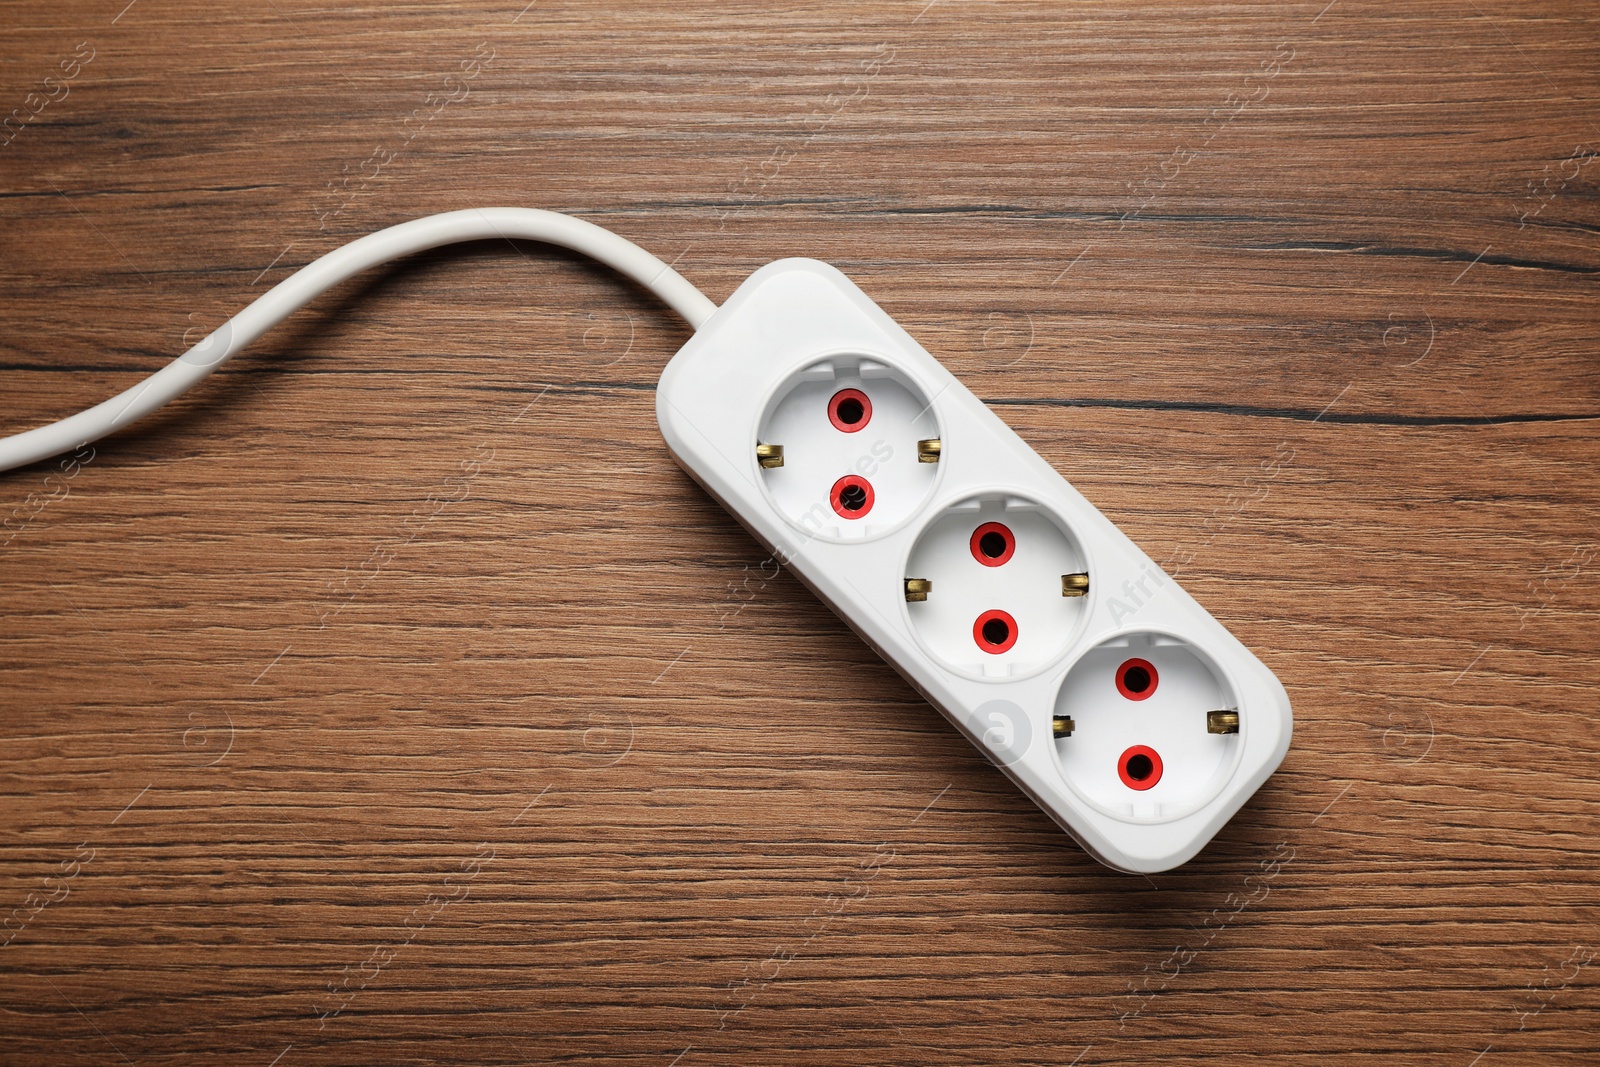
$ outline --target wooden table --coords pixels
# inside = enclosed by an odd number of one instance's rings
[[[1155,1064],[1592,1064],[1600,1061],[1599,569],[1600,345],[1596,10],[1560,4],[1352,2],[1175,7],[913,2],[796,7],[470,3],[417,6],[24,0],[7,5],[0,71],[0,433],[67,415],[129,386],[298,267],[362,233],[425,213],[489,203],[561,209],[604,224],[662,255],[719,301],[764,261],[803,254],[840,265],[1261,656],[1290,689],[1299,722],[1285,765],[1195,862],[1149,879],[1110,872],[1079,850],[677,469],[653,425],[653,382],[688,330],[650,296],[571,254],[491,243],[421,256],[324,297],[169,410],[70,459],[1,476],[0,789],[0,1060],[11,1063]]]

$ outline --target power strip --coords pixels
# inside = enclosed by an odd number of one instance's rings
[[[1293,726],[1287,694],[1273,674],[838,270],[810,259],[781,260],[754,273],[720,309],[666,263],[616,234],[571,216],[528,208],[488,207],[430,215],[370,234],[304,265],[157,373],[88,410],[0,441],[0,471],[38,462],[112,434],[200,383],[246,345],[325,291],[370,267],[444,244],[493,239],[535,239],[587,254],[655,293],[698,331],[666,367],[658,391],[658,420],[676,460],[1089,852],[1121,871],[1152,872],[1174,867],[1196,854],[1284,759]]]
[[[767,265],[749,277],[669,363],[658,386],[657,421],[677,462],[1094,857],[1121,871],[1155,873],[1193,858],[1279,765],[1289,745],[1293,720],[1287,694],[1275,675],[843,274],[817,260],[787,259]]]

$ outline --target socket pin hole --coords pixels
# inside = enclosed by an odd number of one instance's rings
[[[852,474],[839,479],[833,486],[830,492],[830,503],[837,514],[846,519],[855,519],[863,517],[871,510],[875,497],[870,483],[864,478]]]
[[[980,564],[990,567],[998,567],[1010,560],[1016,551],[1016,540],[1011,530],[1003,524],[995,522],[981,524],[973,533],[969,542],[969,547],[973,556]]]
[[[1125,785],[1132,789],[1143,791],[1149,789],[1159,782],[1163,771],[1162,761],[1157,753],[1147,746],[1133,746],[1126,750],[1119,759],[1118,766],[1119,776]]]
[[[828,403],[828,416],[831,423],[838,430],[848,433],[854,433],[864,428],[871,419],[872,407],[870,400],[864,392],[856,389],[844,389],[835,394]]]
[[[991,654],[1001,654],[1015,646],[1018,634],[1015,619],[1006,612],[997,609],[984,612],[976,621],[973,629],[975,641],[980,649]]]
[[[1158,682],[1158,674],[1154,665],[1143,659],[1135,658],[1126,661],[1117,669],[1115,680],[1116,686],[1121,695],[1130,700],[1145,700],[1155,692]]]

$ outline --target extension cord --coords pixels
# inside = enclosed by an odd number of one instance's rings
[[[1282,762],[1293,727],[1288,695],[1272,672],[844,275],[820,261],[789,259],[767,265],[748,278],[669,363],[658,386],[656,416],[678,463],[1084,848],[1107,865],[1129,872],[1165,871],[1193,857]]]
[[[821,262],[794,258],[769,264],[748,278],[719,310],[668,265],[619,236],[575,218],[533,209],[487,208],[433,215],[374,233],[306,265],[155,375],[86,412],[0,441],[0,472],[80,447],[134,421],[197,384],[248,343],[332,286],[374,265],[448,243],[500,237],[541,240],[588,254],[655,292],[698,330],[666,367],[658,387],[657,420],[675,460],[1086,850],[1112,868],[1132,872],[1164,871],[1193,857],[1283,761],[1293,728],[1284,686],[1264,665],[843,274]]]

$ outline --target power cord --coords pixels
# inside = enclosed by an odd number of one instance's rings
[[[527,239],[555,245],[585,254],[652,291],[697,330],[718,307],[664,261],[611,231],[574,217],[544,210],[502,207],[460,210],[424,217],[372,233],[316,259],[267,292],[160,371],[114,397],[80,413],[42,427],[0,439],[0,472],[46,459],[97,440],[141,418],[188,391],[243,348],[321,294],[365,270],[409,255],[449,244],[490,239]]]

